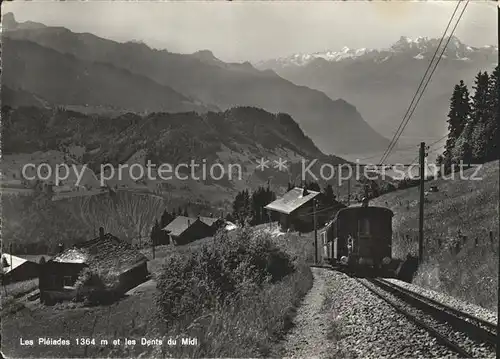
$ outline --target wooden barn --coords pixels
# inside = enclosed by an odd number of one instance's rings
[[[279,221],[282,232],[290,230],[304,232],[310,231],[314,229],[314,205],[316,205],[316,218],[318,227],[324,224],[342,208],[346,206],[338,202],[325,204],[323,194],[319,192],[296,187],[263,208],[279,213]]]
[[[99,274],[104,274],[114,282],[114,290],[118,293],[124,293],[130,289],[147,280],[149,274],[147,268],[147,258],[129,244],[123,241],[109,233],[105,234],[101,227],[99,237],[88,241],[77,244],[71,248],[62,251],[44,264],[40,270],[39,286],[42,301],[49,302],[74,299],[77,295],[76,284],[84,269],[87,268]]]
[[[189,243],[199,239],[212,236],[215,234],[216,230],[215,226],[209,225],[199,217],[200,218],[191,218],[183,216],[178,216],[163,229],[170,237],[170,243],[177,245],[181,245]],[[214,222],[211,224],[215,224],[215,220]]]
[[[39,265],[36,263],[20,257],[5,253],[3,253],[1,257],[2,265],[2,283],[6,284],[14,282],[23,281],[38,277],[39,273]]]

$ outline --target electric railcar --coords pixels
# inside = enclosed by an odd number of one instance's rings
[[[354,272],[368,272],[374,274],[380,274],[389,270],[392,260],[392,221],[393,213],[389,208],[369,206],[367,202],[361,207],[348,207],[340,210],[333,221],[328,224],[321,233],[323,251],[322,255],[324,260],[334,265],[342,267]]]

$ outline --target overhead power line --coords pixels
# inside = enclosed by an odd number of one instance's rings
[[[426,79],[426,77],[429,72],[438,53],[442,43],[446,37],[446,35],[460,4],[464,0],[459,0],[445,30],[424,75],[410,104],[388,147],[381,158],[380,163],[383,163],[387,158],[393,149],[399,139],[410,119],[431,78],[440,61],[445,50],[450,41],[457,26],[470,0],[468,0],[461,13],[447,41],[440,54],[438,59],[425,84],[416,102],[415,101],[423,84]],[[413,110],[411,109],[414,104]]]
[[[419,147],[419,145],[415,145],[413,146],[405,147],[397,150],[396,152],[400,152],[405,151],[414,150],[414,149]],[[448,137],[448,134],[444,135],[444,136],[428,145],[430,147],[440,142]],[[376,155],[359,159],[357,160],[364,160],[374,158],[379,156],[377,155],[383,152],[380,152]],[[384,164],[379,164],[379,166],[382,166]],[[445,147],[444,146],[444,145],[440,147],[439,148]],[[418,160],[418,155],[417,158]]]
[[[396,140],[387,154],[384,160],[385,160],[398,140],[412,116],[417,106],[427,87],[438,65],[441,60],[446,49],[465,11],[467,7],[470,0],[467,1],[459,16],[459,17],[452,30],[439,56],[437,61],[434,66],[425,84],[423,89],[418,98],[414,106],[405,122],[403,127],[396,139]],[[459,3],[456,7],[458,8]]]
[[[435,144],[439,143],[440,142],[444,139],[448,137],[448,134],[445,135],[439,139],[435,141],[428,145],[430,147],[431,147]]]
[[[380,151],[382,152],[378,152],[375,154],[370,156],[357,159],[357,160],[362,161],[360,160],[365,160],[375,158],[380,156],[378,155],[385,153],[385,151]],[[400,148],[396,151],[400,151],[400,152],[412,150],[414,149],[414,146],[410,146],[406,147]]]

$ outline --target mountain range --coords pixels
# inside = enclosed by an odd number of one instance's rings
[[[326,51],[309,54],[296,54],[286,57],[258,62],[255,66],[262,70],[271,69],[283,77],[297,84],[311,87],[322,91],[332,98],[341,97],[355,106],[374,129],[387,137],[391,137],[404,115],[441,40],[422,37],[412,39],[403,36],[388,49],[350,49],[346,47],[339,51]],[[446,134],[446,122],[449,103],[455,84],[462,80],[469,84],[473,83],[474,76],[480,71],[491,71],[498,62],[498,48],[494,46],[474,47],[462,43],[458,37],[444,38],[439,49],[438,55],[444,46],[448,42],[440,62],[401,139],[403,143],[416,144],[422,140],[438,138]]]
[[[4,99],[19,103],[25,101],[32,105],[36,103],[58,106],[87,113],[109,113],[116,114],[130,112],[142,113],[195,111],[199,113],[210,111],[224,111],[236,106],[258,107],[269,112],[289,114],[320,150],[327,154],[346,153],[361,153],[384,150],[389,141],[374,130],[363,118],[354,106],[342,99],[333,100],[320,91],[295,84],[281,77],[272,70],[260,70],[248,63],[226,63],[218,59],[207,49],[191,54],[178,54],[163,50],[157,50],[135,41],[121,43],[101,38],[88,33],[75,33],[63,27],[50,27],[34,22],[17,23],[12,14],[5,14],[3,24],[3,82],[5,95]]]

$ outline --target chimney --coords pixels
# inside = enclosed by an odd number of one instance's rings
[[[58,250],[60,254],[61,253],[64,251],[64,246],[61,242],[58,246]]]
[[[99,229],[99,237],[102,241],[104,238],[104,229],[105,228],[101,227]]]

